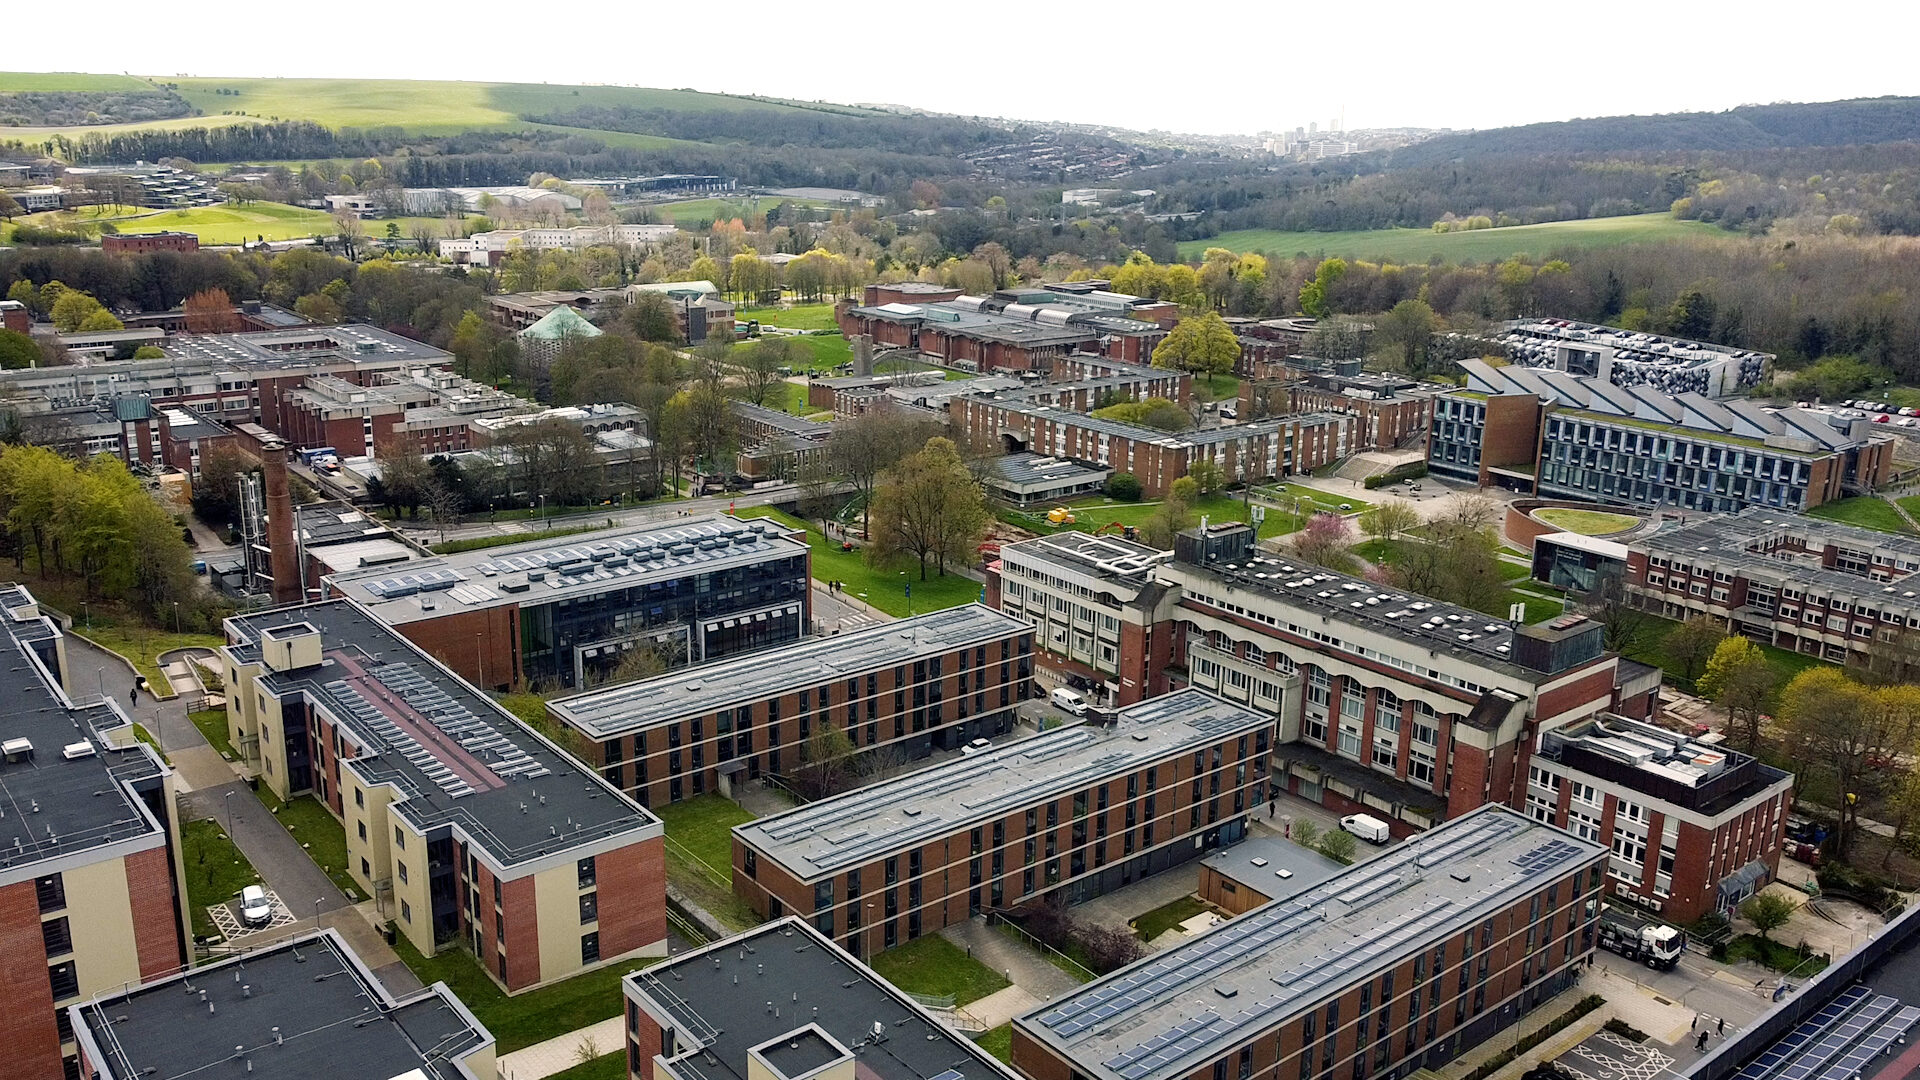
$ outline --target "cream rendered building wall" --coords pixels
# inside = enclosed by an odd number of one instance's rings
[[[398,928],[422,955],[433,955],[437,948],[434,937],[427,854],[427,841],[396,813],[394,800],[388,800],[384,806],[383,823],[390,840],[396,828],[404,839],[404,847],[397,846],[392,854],[396,862],[404,862],[409,869],[408,881],[401,882],[396,868],[392,884],[393,893],[389,915]],[[406,904],[412,918],[402,918],[402,902]],[[456,897],[456,904],[464,902]]]
[[[130,892],[123,859],[115,858],[63,870],[67,907],[62,913],[69,919],[75,967],[82,998],[105,993],[127,984],[138,985],[142,982],[132,915]]]
[[[495,1043],[489,1043],[460,1060],[478,1080],[498,1080],[499,1074],[497,1065]]]
[[[393,796],[393,788],[383,784],[364,786],[351,766],[344,763],[338,771],[348,858],[348,870],[369,897],[381,897],[383,893],[376,883],[398,884],[391,862],[391,837],[388,808]],[[409,863],[410,876],[419,868]],[[363,824],[367,834],[363,840],[360,834]],[[362,869],[363,858],[367,864],[367,871]]]
[[[579,916],[579,898],[585,890],[579,888],[579,869],[571,862],[536,874],[534,880],[540,965],[540,980],[542,984],[565,978],[583,969],[580,947],[582,935],[598,930],[598,921],[581,924]]]

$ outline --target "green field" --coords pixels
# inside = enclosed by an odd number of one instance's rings
[[[142,129],[201,127],[279,119],[310,120],[331,127],[398,127],[415,134],[442,135],[472,130],[521,130],[530,128],[587,135],[614,145],[638,148],[704,145],[654,136],[531,123],[521,117],[558,114],[585,106],[625,107],[690,112],[765,110],[803,114],[824,111],[853,115],[873,115],[854,107],[795,103],[728,95],[633,87],[368,79],[198,78],[159,77],[177,87],[180,96],[207,115],[131,124],[48,128],[13,128],[0,131],[0,139],[33,139],[52,134],[111,133]],[[152,88],[146,80],[125,76],[0,73],[0,90],[102,91]]]
[[[739,518],[769,517],[795,528],[805,524],[807,539],[812,548],[811,570],[814,580],[845,582],[844,593],[898,618],[910,614],[906,586],[912,584],[911,613],[926,613],[980,600],[983,584],[953,572],[941,577],[930,563],[926,580],[920,580],[918,562],[907,558],[885,567],[868,566],[861,551],[844,552],[836,542],[827,541],[816,528],[771,507],[747,507],[736,512]]]
[[[1392,229],[1325,232],[1285,232],[1273,230],[1242,230],[1223,233],[1208,239],[1181,242],[1178,246],[1181,259],[1197,260],[1207,248],[1220,247],[1238,252],[1259,251],[1282,257],[1302,253],[1315,256],[1378,259],[1405,264],[1425,263],[1436,255],[1455,262],[1495,261],[1517,254],[1540,256],[1560,249],[1604,247],[1629,242],[1701,235],[1723,235],[1717,227],[1704,222],[1679,220],[1663,212],[1441,234],[1422,229]]]
[[[760,306],[744,306],[736,310],[736,321],[758,320],[762,325],[805,330],[831,330],[839,328],[834,316],[834,305],[829,303],[799,304],[782,307]]]
[[[120,208],[134,213],[118,216],[80,211],[51,211],[22,217],[19,222],[47,227],[96,227],[109,221],[122,235],[174,231],[194,233],[205,244],[236,244],[256,241],[263,236],[268,240],[284,240],[337,234],[338,228],[329,214],[278,203],[258,202],[245,205],[236,204],[168,210]],[[384,234],[384,222],[368,222],[370,235]]]
[[[126,75],[96,74],[65,72],[30,73],[0,73],[0,93],[37,92],[120,92],[155,89],[146,80]]]
[[[1536,511],[1533,516],[1565,531],[1592,536],[1601,536],[1627,530],[1638,524],[1639,519],[1629,515],[1565,508],[1547,508]]]
[[[765,212],[783,203],[812,207],[825,205],[814,201],[771,196],[760,196],[749,198],[707,198],[654,204],[646,207],[661,222],[682,223],[738,217]]]

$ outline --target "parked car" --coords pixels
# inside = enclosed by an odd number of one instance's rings
[[[1087,699],[1076,691],[1066,687],[1053,689],[1048,700],[1055,706],[1075,716],[1084,716],[1088,707]]]
[[[270,923],[272,916],[272,906],[263,887],[259,885],[248,885],[240,893],[239,913],[242,922],[249,927],[265,927]]]
[[[992,746],[987,738],[975,738],[962,747],[963,756],[970,756],[984,752]]]

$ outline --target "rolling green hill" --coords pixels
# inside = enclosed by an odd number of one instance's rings
[[[1288,232],[1254,229],[1226,232],[1204,240],[1182,241],[1178,246],[1182,259],[1198,259],[1207,248],[1220,247],[1237,252],[1258,251],[1277,256],[1308,255],[1391,261],[1397,263],[1425,263],[1436,255],[1454,262],[1480,262],[1504,259],[1518,253],[1537,257],[1559,249],[1603,247],[1622,243],[1698,235],[1720,235],[1720,230],[1704,222],[1680,220],[1661,213],[1558,222],[1442,234],[1420,229],[1388,229],[1324,232]]]
[[[583,108],[619,108],[683,113],[757,111],[803,115],[824,111],[853,117],[884,115],[844,106],[803,104],[751,97],[633,87],[400,80],[229,78],[155,78],[152,83],[128,76],[57,73],[0,73],[0,93],[28,91],[105,92],[168,86],[205,115],[143,124],[0,129],[0,137],[72,136],[92,132],[106,134],[158,127],[177,128],[271,119],[308,120],[333,128],[392,127],[423,135],[444,135],[464,131],[538,128],[559,131],[576,130],[612,144],[645,148],[675,144],[676,140],[634,134],[528,123],[520,117],[566,113]]]

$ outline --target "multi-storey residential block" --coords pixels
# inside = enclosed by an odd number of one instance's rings
[[[579,687],[614,669],[633,648],[659,646],[690,663],[706,662],[792,641],[808,631],[810,621],[809,548],[775,522],[716,516],[637,526],[421,560],[398,573],[377,567],[329,576],[329,594],[349,597],[462,676],[481,686],[510,687],[534,682],[549,687]]]
[[[1160,585],[1177,589],[1166,632],[1147,635],[1153,652],[1138,666],[1157,675],[1154,689],[1191,684],[1279,717],[1274,766],[1280,788],[1346,812],[1373,812],[1402,833],[1494,803],[1520,808],[1529,805],[1531,768],[1556,768],[1591,793],[1595,840],[1610,846],[1621,840],[1611,867],[1615,890],[1683,921],[1735,904],[1776,869],[1792,778],[1736,755],[1706,754],[1670,732],[1651,744],[1593,734],[1597,729],[1639,731],[1620,711],[1649,716],[1659,675],[1603,651],[1601,625],[1577,614],[1528,627],[1253,550],[1251,527],[1233,523],[1181,534],[1173,561],[1155,568]],[[1548,749],[1548,735],[1587,748],[1594,756]],[[1636,763],[1628,769],[1593,764],[1611,754]],[[1671,842],[1643,845],[1625,842],[1630,835],[1670,837]]]
[[[801,920],[787,916],[625,977],[624,984],[627,1072],[631,1080],[933,1080],[943,1077],[971,1080],[1019,1080],[1018,1075]]]
[[[309,792],[343,823],[349,871],[364,894],[380,899],[399,931],[423,954],[464,946],[509,994],[529,989],[626,957],[665,954],[663,826],[654,818],[353,601],[335,600],[228,619],[223,650],[230,740],[260,765],[260,778],[282,801]]]
[[[1716,401],[1693,391],[1672,395],[1643,382],[1621,387],[1599,375],[1585,376],[1467,360],[1468,388],[1444,395],[1437,404],[1428,447],[1428,467],[1436,474],[1537,495],[1594,499],[1628,505],[1730,513],[1754,505],[1795,512],[1882,485],[1892,477],[1894,438],[1880,433],[1860,414],[1772,407],[1747,399]]]
[[[1920,567],[1920,542],[1894,534],[1757,507],[1732,517],[1717,517],[1635,538],[1627,546],[1624,586],[1632,603],[1665,618],[1682,619],[1703,614],[1723,623],[1729,632],[1832,662],[1871,666],[1901,657],[1911,664],[1911,638],[1920,628],[1920,598],[1909,579]]]
[[[1026,450],[1096,464],[1137,476],[1147,497],[1159,497],[1196,462],[1204,459],[1222,467],[1230,482],[1248,482],[1299,474],[1352,454],[1353,416],[1333,414],[1296,415],[1233,425],[1171,433],[1152,428],[1093,417],[1062,408],[1034,404],[1021,394],[961,397],[949,406],[949,422],[975,445],[990,446],[998,439],[1009,453]]]
[[[880,300],[881,293],[897,287],[870,286],[873,299],[863,305],[839,304],[835,313],[845,336],[866,335],[876,346],[906,348],[939,360],[944,364],[979,371],[1045,371],[1062,358],[1074,352],[1090,352],[1135,365],[1145,364],[1171,324],[1173,304],[1083,287],[1084,282],[1004,289],[984,298],[939,292],[940,299]]]
[[[5,806],[10,839],[0,850],[0,997],[11,1033],[0,1056],[0,1079],[30,1080],[80,1075],[68,1006],[103,993],[171,974],[186,964],[188,900],[184,889],[173,775],[153,749],[135,739],[133,725],[114,702],[102,699],[68,660],[65,636],[24,588],[0,584],[0,649],[6,652],[0,690],[9,704],[0,723],[0,805]]]
[[[550,702],[549,713],[598,749],[591,757],[607,780],[648,806],[662,805],[770,774],[785,774],[801,767],[809,740],[818,729],[839,728],[859,752],[887,748],[903,758],[923,758],[936,749],[956,749],[975,739],[1011,731],[1016,707],[1030,696],[1033,630],[1024,622],[980,605],[964,605],[854,632],[813,638],[719,662]]]
[[[1030,1080],[1183,1080],[1234,1075],[1247,1080],[1402,1077],[1420,1068],[1438,1068],[1516,1021],[1572,983],[1595,944],[1605,849],[1499,808],[1487,806],[1342,872],[1299,895],[1276,900],[1197,937],[1097,980],[1014,1019],[1012,1059]]]
[[[1096,697],[1121,704],[1136,703],[1149,693],[1150,677],[1140,664],[1155,651],[1144,640],[1165,616],[1161,609],[1168,591],[1156,584],[1154,568],[1170,554],[1125,538],[1066,532],[1002,547],[997,572],[988,573],[988,602],[1033,625],[1040,664],[1052,677],[1049,682],[1069,681],[1094,690]]]
[[[94,1080],[117,1080],[255,1073],[278,1080],[390,1077],[411,1080],[497,1080],[493,1037],[443,982],[405,995],[394,995],[335,931],[326,929],[128,988],[123,986],[69,1011],[81,1054],[78,1075]]]
[[[1264,803],[1273,717],[1188,689],[1131,706],[1106,723],[1063,727],[734,828],[734,892],[764,918],[796,913],[861,958],[981,913],[1055,895],[1069,902],[1097,895],[1242,838],[1250,810]]]
[[[1247,421],[1300,413],[1347,413],[1355,418],[1354,438],[1356,450],[1399,448],[1424,439],[1433,415],[1436,392],[1409,379],[1389,375],[1309,373],[1291,380],[1262,382],[1250,380],[1241,383],[1238,404],[1238,420]]]

